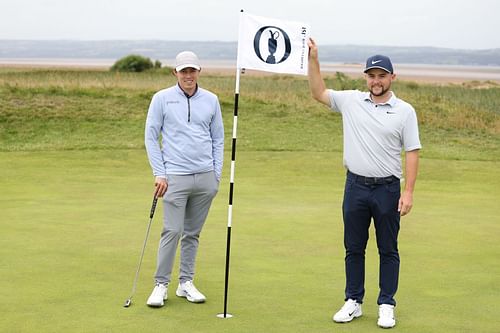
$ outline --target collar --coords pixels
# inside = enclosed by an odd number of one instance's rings
[[[393,91],[391,91],[391,96],[388,101],[387,101],[383,103],[376,103],[372,100],[370,92],[365,92],[363,98],[364,101],[368,101],[374,104],[383,105],[388,105],[392,107],[396,106],[397,98]]]
[[[199,86],[198,85],[197,83],[196,86],[194,93],[191,95],[190,95],[183,90],[179,84],[178,82],[176,86],[179,92],[179,93],[183,94],[186,98],[190,98],[196,95],[198,91]]]

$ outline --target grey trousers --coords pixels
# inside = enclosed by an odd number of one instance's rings
[[[172,270],[179,240],[181,244],[179,281],[183,282],[193,280],[195,268],[195,261],[199,243],[199,237],[213,199],[217,193],[219,184],[213,171],[209,172],[189,175],[167,175],[168,187],[163,199],[164,209],[164,224],[159,245],[157,263],[157,270],[155,276],[155,283],[170,284]]]

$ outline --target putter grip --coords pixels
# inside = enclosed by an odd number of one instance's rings
[[[157,203],[158,198],[156,197],[154,197],[152,204],[151,210],[150,213],[150,219],[152,219],[154,215]]]

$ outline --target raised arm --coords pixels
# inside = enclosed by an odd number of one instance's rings
[[[330,99],[323,80],[321,76],[318,55],[318,48],[314,40],[311,37],[308,43],[309,49],[309,60],[308,71],[309,85],[312,97],[318,101],[328,106],[331,106]]]

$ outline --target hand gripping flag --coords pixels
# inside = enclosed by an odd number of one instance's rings
[[[240,16],[238,45],[237,68],[253,69],[270,72],[307,75],[308,65],[308,42],[310,31],[309,25],[299,22],[283,21],[275,19],[251,15],[241,12]]]

